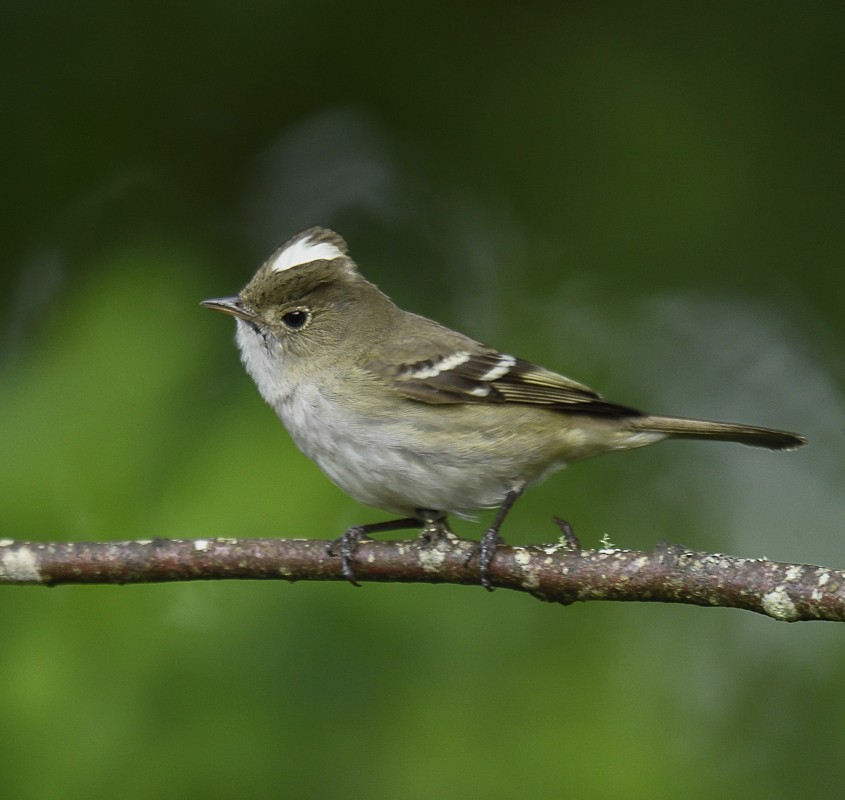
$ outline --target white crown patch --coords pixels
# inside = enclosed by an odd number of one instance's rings
[[[282,249],[273,259],[269,266],[271,271],[278,272],[318,260],[331,260],[346,255],[336,245],[324,241],[312,242],[311,237],[307,236],[292,242]]]

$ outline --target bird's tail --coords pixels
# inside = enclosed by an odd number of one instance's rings
[[[806,438],[798,434],[762,427],[742,424],[660,416],[645,416],[629,419],[631,427],[638,431],[666,434],[671,437],[696,439],[703,438],[741,443],[747,445],[768,448],[772,450],[787,450],[799,447],[806,443]]]

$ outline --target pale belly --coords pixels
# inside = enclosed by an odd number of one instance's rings
[[[606,426],[584,417],[574,419],[554,412],[525,406],[445,405],[433,406],[409,400],[401,413],[379,418],[341,409],[324,395],[314,392],[308,396],[298,393],[276,409],[301,452],[316,462],[335,484],[361,503],[403,515],[413,515],[417,509],[428,509],[468,516],[479,509],[499,506],[510,491],[537,483],[570,461],[615,449],[626,449],[659,440],[662,436],[649,435],[648,441],[633,441],[628,433],[623,440]],[[559,429],[548,424],[560,420]]]

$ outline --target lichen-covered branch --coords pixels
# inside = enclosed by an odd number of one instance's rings
[[[490,571],[493,586],[525,592],[541,600],[567,605],[577,601],[602,600],[679,603],[746,609],[783,621],[816,620],[845,621],[845,571],[692,551],[679,546],[662,546],[651,552],[614,549],[580,549],[573,537],[556,544],[532,547],[499,547]],[[58,543],[0,540],[0,584],[56,585],[61,584],[145,583],[231,579],[272,580],[343,580],[340,559],[327,554],[325,540],[208,538],[191,540],[153,539],[143,541]],[[355,573],[359,582],[409,582],[479,584],[475,561],[465,564],[473,544],[448,534],[431,543],[421,539],[400,542],[362,541],[356,554]]]

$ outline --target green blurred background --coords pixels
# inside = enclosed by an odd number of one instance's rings
[[[845,129],[845,3],[829,2],[588,3],[371,2],[58,3],[13,1],[0,10],[2,268],[0,523],[3,537],[71,540],[210,536],[335,536],[351,524],[385,518],[347,498],[295,449],[238,364],[231,321],[198,308],[199,299],[235,292],[274,247],[302,227],[324,223],[344,234],[364,272],[401,304],[582,380],[615,400],[656,411],[742,420],[802,431],[812,443],[800,452],[774,455],[731,445],[678,443],[579,464],[528,494],[508,521],[510,542],[552,541],[551,514],[566,515],[589,547],[606,534],[619,546],[648,549],[663,538],[701,549],[842,567],[845,461],[843,414]],[[460,797],[688,798],[817,796],[845,778],[844,628],[825,623],[785,625],[737,611],[595,603],[563,608],[476,587],[231,583],[126,587],[2,588],[0,603],[0,770],[5,798]],[[477,537],[482,525],[463,524],[458,532]]]

